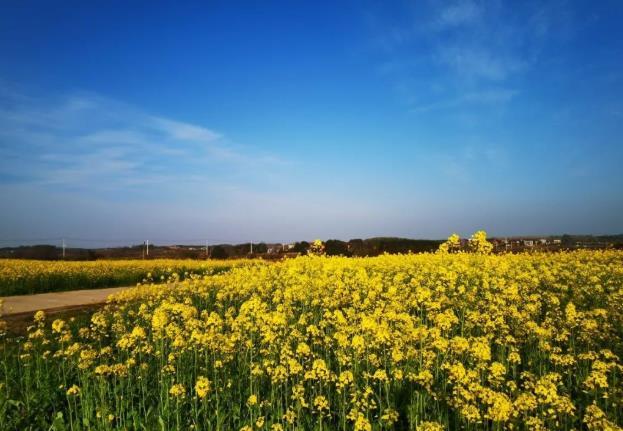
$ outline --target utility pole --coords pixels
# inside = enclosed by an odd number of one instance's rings
[[[66,246],[64,238],[62,240],[62,255],[63,259],[65,259],[66,253]]]
[[[252,256],[253,252],[253,244],[251,241],[250,246],[250,253]]]
[[[209,249],[208,240],[206,240],[205,243],[205,249],[206,255],[206,259],[209,259]]]
[[[150,255],[149,254],[149,240],[146,240],[146,256]]]

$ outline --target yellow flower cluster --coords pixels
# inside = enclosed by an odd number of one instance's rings
[[[145,281],[165,281],[171,277],[176,278],[183,278],[192,274],[204,275],[216,273],[237,266],[251,264],[258,264],[262,262],[242,259],[236,260],[196,260],[164,259],[142,260],[62,261],[46,261],[11,259],[0,259],[0,296],[17,295],[52,291],[131,285]]]
[[[57,364],[70,379],[64,387],[79,384],[80,403],[70,404],[75,417],[96,418],[95,408],[113,411],[120,428],[133,429],[133,418],[140,417],[145,428],[194,429],[353,429],[358,430],[405,429],[430,430],[455,429],[621,429],[623,393],[623,253],[618,251],[583,251],[549,254],[491,255],[477,236],[475,253],[443,253],[352,258],[308,256],[269,265],[245,265],[211,277],[191,278],[163,285],[146,285],[121,292],[85,326],[55,320],[51,330],[41,328],[46,316],[38,314],[31,333],[28,362],[50,349],[48,368]]]

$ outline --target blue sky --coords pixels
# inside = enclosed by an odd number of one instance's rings
[[[623,3],[616,1],[445,2],[432,0],[407,2],[210,2],[185,3],[5,1],[0,6],[0,193],[3,200],[0,239],[25,241],[62,237],[80,238],[74,245],[98,245],[96,240],[112,242],[255,241],[396,236],[442,238],[455,231],[465,235],[483,227],[492,235],[623,232],[623,144]]]

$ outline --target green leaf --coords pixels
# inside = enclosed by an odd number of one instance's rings
[[[58,412],[55,417],[53,421],[51,428],[50,426],[50,431],[65,431],[66,429],[62,412]]]

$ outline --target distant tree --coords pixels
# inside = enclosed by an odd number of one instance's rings
[[[224,247],[227,251],[229,256],[232,257],[238,257],[247,256],[250,252],[251,243],[244,243],[244,244],[230,245],[224,246]]]
[[[566,248],[569,248],[574,246],[574,240],[571,235],[565,234],[561,237],[561,245]]]
[[[55,246],[49,245],[36,245],[32,246],[27,246],[19,247],[14,251],[15,258],[26,259],[51,260],[58,259],[61,255],[59,251]]]
[[[262,242],[263,243],[255,244],[253,246],[253,252],[256,253],[264,254],[267,253],[267,246],[266,244]]]
[[[353,239],[348,242],[348,247],[349,251],[352,256],[365,256],[367,255],[367,251],[366,246],[363,240],[361,239]]]
[[[221,246],[217,246],[219,245],[213,247],[210,251],[210,257],[216,259],[227,259],[228,255],[225,249]]]
[[[333,255],[350,256],[351,254],[349,250],[348,243],[338,240],[327,240],[325,243],[325,253],[330,256]]]
[[[302,254],[306,254],[310,246],[309,242],[304,241],[300,241],[302,242],[297,242],[295,243],[293,248],[292,249],[293,252],[301,253]]]

